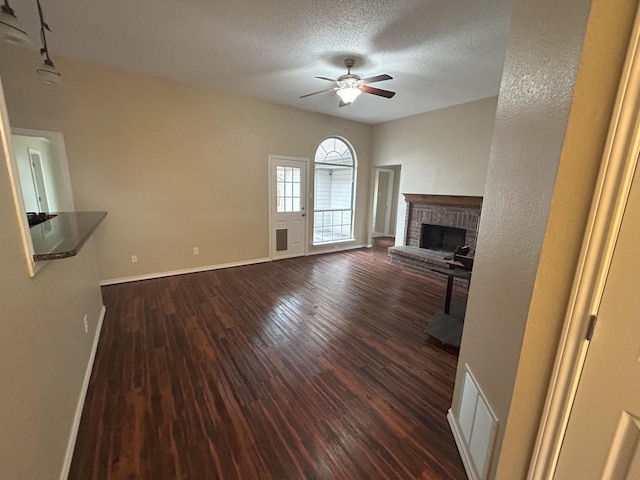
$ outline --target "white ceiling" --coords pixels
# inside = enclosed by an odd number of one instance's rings
[[[52,30],[47,37],[52,58],[63,56],[235,94],[246,95],[298,108],[373,124],[496,95],[499,87],[509,27],[511,0],[133,0],[41,0],[45,18]],[[337,96],[331,92],[300,99],[301,95],[328,88],[332,85],[313,76],[336,77],[347,72],[342,62],[348,57],[357,60],[352,72],[364,77],[385,73],[395,78],[372,85],[397,92],[392,100],[364,94],[349,107],[339,108]],[[12,7],[35,43],[39,43],[37,10],[34,0],[11,0]]]

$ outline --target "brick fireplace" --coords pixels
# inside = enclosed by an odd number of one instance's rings
[[[429,224],[466,229],[466,243],[471,249],[472,255],[475,251],[477,236],[477,230],[482,204],[482,197],[470,196],[461,196],[414,194],[403,194],[407,203],[407,210],[405,226],[405,245],[419,248],[423,224]]]
[[[441,277],[430,269],[434,266],[446,266],[443,252],[419,248],[424,224],[436,225],[464,229],[465,233],[465,244],[470,247],[469,255],[474,256],[477,238],[477,232],[483,198],[474,196],[431,195],[425,194],[403,194],[407,203],[405,226],[405,245],[388,248],[390,263],[409,267],[430,275]],[[460,283],[457,278],[455,283]]]

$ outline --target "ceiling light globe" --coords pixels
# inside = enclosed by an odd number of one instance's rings
[[[61,74],[57,70],[51,60],[45,59],[42,66],[37,70],[38,75],[39,75],[43,82],[49,85],[58,86],[63,86],[64,84]]]
[[[345,104],[350,104],[361,94],[361,90],[357,87],[351,87],[347,88],[343,88],[336,91],[337,94],[340,98]]]
[[[0,13],[0,40],[13,44],[24,46],[32,46],[32,43],[27,34],[20,25],[12,9],[6,5],[2,5]]]

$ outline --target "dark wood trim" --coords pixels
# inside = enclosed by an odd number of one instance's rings
[[[446,195],[416,194],[403,193],[406,202],[413,204],[423,204],[454,207],[465,208],[482,208],[483,197],[479,196],[468,196]]]

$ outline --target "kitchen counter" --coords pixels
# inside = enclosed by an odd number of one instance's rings
[[[75,256],[89,237],[106,216],[107,212],[54,212],[54,216],[43,222],[30,227],[30,231],[33,245],[33,261],[42,261],[66,258]]]

